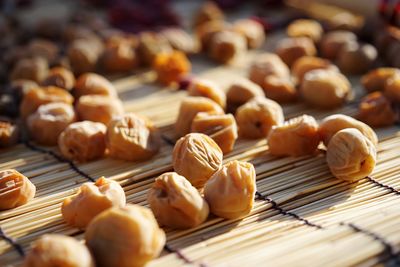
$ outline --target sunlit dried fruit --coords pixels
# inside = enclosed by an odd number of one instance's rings
[[[323,33],[323,29],[321,25],[318,21],[309,19],[298,19],[289,24],[287,28],[287,35],[290,37],[307,37],[317,43],[320,40]]]
[[[276,52],[283,61],[290,67],[291,67],[294,62],[301,57],[306,56],[315,56],[317,52],[316,48],[314,44],[311,39],[304,37],[298,37],[296,38],[285,38],[279,41],[276,48]]]
[[[305,56],[306,57],[302,57],[295,61],[293,65],[291,70],[293,75],[296,79],[296,80],[299,85],[302,81],[306,73],[312,70],[319,69],[326,69],[335,71],[339,71],[337,67],[334,65],[328,60],[317,57]]]
[[[200,96],[209,98],[218,104],[223,108],[225,108],[226,102],[226,96],[225,94],[219,86],[219,85],[210,80],[198,78],[191,80],[187,90],[189,95],[192,96]]]
[[[24,175],[13,169],[6,170],[0,170],[0,210],[4,210],[14,208],[25,204],[29,201],[34,198],[36,190],[35,185],[26,177]]]
[[[22,79],[31,80],[36,82],[39,83],[46,77],[48,70],[48,66],[46,61],[42,58],[26,58],[18,61],[11,72],[10,76],[10,80],[15,80]]]
[[[167,172],[156,178],[152,188],[148,191],[147,201],[159,224],[174,228],[179,228],[181,229],[195,227],[203,222],[207,219],[209,212],[209,207],[206,201],[202,197],[195,187],[194,188],[186,178],[174,172]]]
[[[246,51],[246,40],[241,34],[231,31],[227,30],[223,30],[214,34],[211,38],[209,46],[209,54],[211,58],[220,63],[225,64],[230,63]]]
[[[211,212],[217,216],[229,219],[235,219],[243,217],[250,213],[253,206],[256,189],[256,175],[254,167],[251,163],[243,162],[234,160],[226,164],[209,179],[206,184],[204,190],[205,198],[209,204]]]
[[[79,76],[76,82],[74,90],[74,95],[78,98],[83,95],[105,95],[113,97],[117,96],[116,90],[113,84],[103,76],[93,73],[86,73],[80,76]]]
[[[287,66],[277,55],[270,53],[264,53],[259,55],[251,65],[249,71],[249,79],[262,87],[266,77],[272,75],[280,77],[289,78],[290,74],[289,68]]]
[[[170,27],[172,28],[167,28],[161,31],[160,34],[165,37],[173,49],[180,51],[186,54],[190,54],[198,52],[199,48],[198,44],[190,34],[184,30],[180,28]]]
[[[138,52],[141,62],[142,63],[147,66],[152,65],[155,58],[158,54],[163,53],[171,53],[172,49],[166,38],[160,34],[151,32],[144,32],[139,35],[139,39]]]
[[[299,156],[314,154],[320,142],[320,138],[318,130],[318,124],[312,116],[304,115],[286,121],[283,125],[274,126],[269,134],[268,139],[269,150],[272,155],[281,156]]]
[[[345,76],[338,72],[330,70],[318,69],[307,72],[301,85],[300,90],[302,96],[306,102],[312,105],[320,108],[324,108],[328,109],[333,108],[340,106],[347,100],[351,93],[351,84]]]
[[[247,42],[247,46],[249,49],[253,49],[261,47],[265,40],[265,38],[264,27],[258,22],[254,20],[250,19],[241,19],[236,21],[235,21],[233,25],[233,30],[241,34],[246,38]]]
[[[353,33],[349,31],[333,31],[326,33],[322,38],[320,45],[321,55],[326,58],[333,60],[335,60],[337,57],[340,51],[343,47],[344,46],[352,42],[358,41],[357,40],[357,36]]]
[[[27,49],[27,53],[32,57],[41,57],[47,61],[49,63],[50,63],[54,62],[57,57],[59,53],[59,47],[55,43],[45,39],[34,39],[28,44]]]
[[[227,108],[228,112],[232,113],[236,113],[237,108],[244,104],[254,97],[263,97],[264,95],[262,88],[260,86],[245,78],[241,78],[234,81],[230,86],[226,94],[227,102]]]
[[[264,91],[266,97],[276,101],[280,103],[286,103],[296,101],[298,94],[294,84],[289,78],[282,77],[271,75],[265,78],[264,83],[262,87]]]
[[[35,88],[28,91],[23,97],[22,102],[20,106],[20,114],[22,118],[25,118],[36,111],[39,106],[50,103],[59,102],[65,103],[71,105],[72,105],[73,101],[73,97],[69,93],[62,89],[54,86],[48,86],[50,87],[39,88]]]
[[[23,263],[23,267],[52,267],[56,266],[73,267],[94,267],[95,265],[94,261],[88,248],[80,242],[72,237],[55,234],[45,234],[31,244],[32,248],[26,256]]]
[[[80,39],[72,42],[69,46],[67,52],[68,59],[74,73],[77,75],[87,72],[95,71],[97,62],[101,53],[103,48],[92,42],[88,40]]]
[[[124,114],[124,110],[122,102],[118,98],[110,97],[106,95],[85,95],[80,97],[76,105],[76,111],[79,119],[83,120],[87,120],[96,122],[100,122],[106,125],[114,118],[123,114]]]
[[[19,127],[11,121],[3,120],[0,117],[0,148],[9,147],[14,145],[17,144],[19,136]]]
[[[135,51],[135,47],[133,47],[131,41],[123,39],[117,42],[109,42],[104,49],[100,58],[100,62],[102,69],[106,72],[111,73],[126,72],[131,71],[139,65],[139,60],[138,56]]]
[[[173,157],[172,164],[175,172],[187,178],[194,187],[202,187],[211,176],[221,167],[222,163],[223,153],[219,147],[209,136],[199,133],[190,133],[178,140],[175,145],[173,152]]]
[[[203,52],[205,52],[209,51],[211,40],[215,34],[221,31],[225,30],[229,30],[231,27],[231,25],[224,21],[216,20],[218,21],[212,21],[206,22],[198,27],[196,29],[196,35],[200,45]]]
[[[86,244],[90,249],[96,261],[97,266],[102,267],[139,267],[144,266],[151,260],[159,255],[165,243],[166,237],[162,229],[160,229],[154,216],[149,209],[138,205],[131,205],[129,204],[124,207],[109,209],[96,216],[88,226],[85,235]]]
[[[57,144],[58,138],[62,131],[70,124],[76,120],[75,112],[72,106],[68,104],[64,103],[57,102],[55,103],[51,103],[40,106],[36,111],[28,117],[27,122],[29,133],[30,136],[39,144],[52,146]]]
[[[191,132],[196,132],[203,133],[207,135],[213,139],[218,145],[221,149],[224,154],[228,153],[232,151],[236,140],[238,136],[238,132],[236,123],[235,119],[232,114],[226,114],[222,115],[216,114],[212,114],[205,112],[200,112],[194,117],[191,127]]]
[[[397,74],[400,74],[400,70],[397,68],[381,67],[383,68],[378,68],[370,71],[366,74],[362,76],[361,81],[361,82],[363,86],[366,90],[368,92],[379,91],[383,91],[388,80],[393,76]]]
[[[194,16],[194,21],[192,26],[197,27],[207,22],[211,21],[215,21],[224,20],[224,16],[223,12],[214,2],[208,1],[207,0],[201,7]]]
[[[114,158],[126,160],[137,161],[147,160],[153,156],[158,152],[160,145],[160,137],[157,129],[150,120],[132,113],[128,113],[111,121],[107,128],[106,141],[110,156]]]
[[[187,97],[182,100],[179,111],[178,117],[175,124],[175,131],[177,136],[180,137],[185,135],[190,132],[190,128],[193,120],[197,113],[202,112],[209,112],[217,114],[224,114],[223,109],[215,102],[208,98],[202,97]]]
[[[153,68],[157,74],[157,77],[160,82],[166,85],[169,85],[174,83],[178,83],[180,79],[190,72],[191,68],[191,63],[183,52],[178,51],[174,51],[169,53],[161,53],[156,55],[153,62]]]
[[[58,145],[60,150],[64,157],[69,159],[76,160],[81,162],[93,160],[101,157],[104,155],[106,147],[105,139],[106,127],[104,124],[96,122],[86,121],[71,123],[60,135],[58,139]]]
[[[101,177],[95,183],[89,182],[83,184],[78,190],[76,195],[66,198],[63,203],[61,208],[61,212],[64,219],[71,226],[83,229],[99,214],[103,211],[113,207],[123,207],[126,203],[126,199],[124,191],[118,182]]]
[[[339,131],[343,129],[350,128],[354,128],[358,130],[368,138],[375,146],[378,144],[378,140],[377,136],[372,128],[371,128],[366,124],[351,117],[341,114],[334,114],[323,119],[323,120],[320,124],[319,128],[319,132],[322,140],[325,146],[328,146],[330,140],[333,136],[335,134]]]
[[[389,126],[393,124],[396,119],[396,115],[393,109],[392,109],[390,101],[380,92],[374,92],[364,97],[359,105],[357,119],[361,120],[372,127],[380,127]]]
[[[358,130],[353,128],[340,130],[332,137],[327,148],[327,163],[333,175],[339,179],[352,182],[362,179],[372,173],[376,163],[376,151],[375,147],[370,140],[366,137]]]
[[[396,103],[400,103],[400,73],[399,73],[395,75],[394,75],[386,81],[386,83],[384,89],[384,93],[385,97],[391,101]]]
[[[10,83],[10,89],[17,98],[18,100],[18,104],[22,99],[23,97],[29,90],[40,87],[39,86],[35,81],[20,79],[22,80],[15,80]]]
[[[238,125],[239,131],[239,135],[246,138],[259,138],[266,137],[269,133],[271,129],[274,125],[278,125],[284,122],[284,117],[282,109],[280,105],[276,102],[272,100],[262,97],[258,97],[254,98],[245,104],[238,108],[235,117]]]
[[[341,70],[343,72],[351,74],[362,74],[369,70],[372,67],[376,60],[378,55],[375,47],[371,45],[367,44],[360,44],[357,42],[351,42],[343,47],[340,51],[337,60],[337,64]]]
[[[69,70],[63,67],[55,67],[51,69],[45,79],[42,83],[42,85],[47,86],[55,86],[61,88],[63,88],[69,91],[71,91],[75,84],[75,78],[72,72]]]

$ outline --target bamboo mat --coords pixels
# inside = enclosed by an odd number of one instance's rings
[[[351,265],[366,266],[383,265],[396,266],[400,264],[400,127],[394,126],[376,130],[380,140],[378,148],[378,163],[371,176],[352,184],[337,180],[329,172],[323,152],[314,157],[285,157],[279,158],[269,155],[266,140],[237,140],[234,151],[224,156],[225,162],[235,159],[250,161],[256,167],[258,195],[253,212],[241,220],[226,220],[212,216],[197,228],[186,230],[165,229],[167,234],[167,245],[159,258],[151,262],[148,266],[347,266]],[[77,188],[88,179],[78,173],[67,163],[59,161],[51,154],[33,150],[22,144],[10,149],[0,151],[0,169],[15,168],[30,178],[37,188],[36,198],[24,206],[0,212],[0,227],[28,252],[30,243],[44,233],[60,233],[83,239],[83,232],[68,226],[63,222],[60,211],[60,205],[65,198],[74,194]],[[139,113],[152,119],[166,136],[173,138],[173,126],[181,100],[187,92],[163,88],[154,82],[155,74],[149,71],[141,71],[125,77],[112,78],[127,111]],[[127,202],[147,206],[146,194],[155,177],[166,171],[171,171],[171,152],[173,148],[170,144],[164,143],[159,153],[149,162],[127,162],[106,158],[88,163],[75,165],[83,172],[95,178],[105,176],[121,183],[127,196]],[[225,88],[237,77],[246,76],[248,63],[261,51],[253,51],[245,55],[232,66],[218,66],[199,56],[192,58],[194,74],[213,80]],[[354,102],[334,111],[317,110],[300,103],[284,105],[285,118],[308,114],[320,119],[332,113],[356,114],[357,101],[362,94],[358,81],[360,77],[350,77],[357,96]],[[15,248],[5,241],[0,240],[0,266],[19,266],[22,259]],[[269,37],[265,49],[271,49],[281,33]],[[57,148],[44,148],[57,152]]]

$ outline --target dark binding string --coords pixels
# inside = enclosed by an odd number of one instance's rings
[[[383,184],[380,182],[374,179],[373,177],[367,176],[366,179],[375,185],[385,189],[391,192],[392,193],[396,193],[394,194],[400,195],[400,191],[388,185]]]
[[[21,245],[17,243],[16,242],[14,239],[6,235],[6,234],[0,226],[0,237],[13,247],[18,253],[21,257],[24,257],[25,255],[25,253]]]
[[[257,190],[256,195],[256,199],[262,200],[268,202],[272,205],[272,208],[280,213],[280,214],[289,216],[294,218],[304,223],[305,225],[319,229],[323,229],[323,227],[319,225],[313,223],[306,219],[301,217],[293,212],[287,211],[280,207],[275,201],[270,198],[266,196],[264,196],[259,192]]]
[[[54,158],[60,162],[64,163],[68,163],[71,169],[75,171],[77,173],[84,177],[92,182],[95,182],[96,180],[88,174],[79,169],[75,164],[75,163],[59,155],[53,151],[44,149],[34,145],[28,141],[26,141],[24,142],[25,146],[34,151],[50,155]]]
[[[362,233],[370,237],[374,240],[380,243],[384,246],[384,251],[389,255],[391,259],[395,259],[396,263],[400,265],[400,254],[395,252],[393,245],[389,242],[387,241],[381,236],[375,233],[368,230],[362,228],[352,223],[347,223],[341,222],[340,225],[350,227],[353,231],[358,233]]]
[[[167,136],[163,134],[161,134],[161,137],[164,142],[171,146],[175,146],[175,142],[170,138]]]
[[[179,249],[175,249],[171,248],[168,244],[165,244],[164,249],[170,253],[174,253],[187,264],[195,264],[195,261],[194,261],[189,258],[180,250]],[[199,266],[202,267],[207,267],[207,265],[203,263],[200,263]]]

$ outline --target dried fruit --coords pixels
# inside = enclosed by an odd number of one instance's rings
[[[14,145],[17,144],[19,136],[19,127],[15,124],[10,121],[1,119],[0,117],[0,148],[9,147]]]
[[[34,198],[36,190],[35,185],[25,176],[12,168],[7,170],[0,170],[0,210],[4,210],[14,208],[25,204],[29,201]]]
[[[209,204],[212,213],[218,216],[229,219],[235,219],[243,217],[250,213],[253,206],[256,189],[256,176],[254,166],[250,163],[238,161],[234,160],[226,164],[209,179],[206,184],[204,190],[205,198]]]
[[[50,103],[59,102],[65,103],[71,105],[72,105],[73,101],[73,97],[69,93],[62,89],[54,86],[48,86],[50,87],[39,88],[35,88],[30,90],[25,94],[24,94],[22,102],[20,106],[20,115],[24,119],[37,110],[39,106]]]
[[[43,86],[55,86],[61,88],[63,88],[69,91],[71,91],[75,84],[75,78],[72,72],[69,70],[63,67],[55,67],[51,69],[50,69],[49,73],[45,80],[42,83]]]
[[[265,78],[264,83],[262,87],[264,91],[266,97],[276,101],[280,103],[284,103],[293,102],[297,100],[298,93],[293,82],[288,78],[271,75]]]
[[[372,127],[382,127],[392,125],[396,120],[396,115],[393,109],[392,109],[390,101],[380,92],[373,92],[361,99],[361,103],[359,105],[357,119],[361,120]]]
[[[190,133],[178,140],[174,146],[172,164],[175,172],[187,178],[194,187],[202,187],[206,182],[222,165],[223,153],[217,144],[208,136],[200,133]]]
[[[337,59],[337,63],[339,67],[343,72],[351,74],[362,74],[369,70],[375,62],[378,56],[376,48],[371,45],[367,44],[360,44],[357,42],[351,42],[343,47],[340,51]]]
[[[381,67],[383,68],[378,68],[370,71],[366,74],[362,76],[361,81],[361,82],[363,86],[366,90],[367,92],[382,91],[384,90],[386,84],[390,78],[396,75],[400,74],[400,70],[397,68]]]
[[[172,49],[166,38],[160,34],[155,33],[151,32],[144,32],[139,35],[139,40],[138,51],[141,62],[147,66],[152,65],[155,58],[158,54],[165,53],[171,53]]]
[[[166,38],[172,48],[176,50],[180,51],[186,54],[192,54],[198,52],[199,48],[198,44],[190,34],[184,30],[180,28],[170,27],[172,28],[167,28],[161,31],[160,34],[165,38]]]
[[[78,75],[88,72],[95,71],[97,62],[101,53],[103,48],[98,46],[97,44],[89,40],[79,39],[72,42],[69,46],[67,52],[68,59],[74,73]]]
[[[124,207],[117,208],[117,207],[106,210],[94,218],[87,228],[85,235],[86,244],[90,249],[96,261],[97,266],[102,267],[137,267],[144,266],[151,260],[159,255],[165,243],[166,237],[162,229],[160,229],[154,216],[150,210],[141,206],[128,204]]]
[[[198,112],[211,112],[217,114],[224,114],[224,112],[220,106],[216,103],[208,98],[202,97],[187,97],[182,100],[179,111],[178,117],[175,124],[175,131],[177,136],[180,137],[185,135],[190,132],[191,125],[194,118]]]
[[[183,52],[178,51],[174,51],[169,53],[161,53],[156,55],[153,64],[153,68],[157,74],[158,80],[165,85],[169,85],[174,83],[178,83],[180,79],[190,72],[191,68],[191,63]]]
[[[280,77],[288,78],[290,77],[290,73],[289,69],[285,63],[276,55],[271,53],[265,53],[258,55],[255,60],[251,65],[249,71],[249,79],[262,87],[266,77],[272,75]]]
[[[66,198],[63,203],[61,208],[61,212],[64,219],[71,226],[83,229],[99,214],[105,210],[114,207],[122,207],[126,205],[126,200],[124,191],[118,182],[101,177],[95,183],[89,182],[83,184],[78,190],[76,195]]]
[[[111,121],[107,128],[106,141],[110,156],[114,158],[126,160],[137,161],[147,160],[153,156],[158,152],[160,145],[160,137],[157,129],[150,120],[132,113],[128,113]]]
[[[64,157],[82,162],[96,159],[100,158],[104,155],[106,147],[105,139],[106,127],[104,124],[95,122],[87,121],[83,121],[70,124],[60,135],[58,139],[58,145],[60,150]]]
[[[192,96],[200,96],[209,98],[218,104],[223,108],[225,108],[226,104],[226,95],[218,85],[212,81],[204,79],[199,78],[195,78],[197,79],[192,80],[189,85],[187,90],[189,95]]]
[[[238,107],[239,107],[247,102],[251,99],[255,97],[263,97],[264,95],[262,88],[255,83],[245,78],[241,78],[234,81],[230,86],[226,94],[227,102],[227,110],[231,113],[235,113]]]
[[[123,39],[118,41],[110,42],[107,44],[99,60],[103,70],[109,73],[113,73],[126,72],[131,71],[139,65],[139,61],[138,56],[135,51],[135,47],[133,46],[131,41]]]
[[[23,80],[15,80],[10,83],[10,90],[17,99],[18,103],[20,103],[24,95],[30,90],[34,88],[38,88],[39,86],[36,82],[29,80],[25,80],[21,79]]]
[[[352,182],[362,179],[369,175],[374,169],[376,162],[376,151],[375,147],[370,140],[366,137],[358,130],[353,128],[340,130],[332,137],[327,148],[327,163],[333,175],[339,179]]]
[[[314,154],[320,142],[320,138],[318,130],[318,124],[312,116],[303,115],[286,121],[283,125],[274,126],[268,136],[268,140],[269,150],[272,155],[281,156],[300,156]]]
[[[307,72],[301,85],[300,90],[302,96],[306,102],[316,107],[329,109],[330,108],[334,108],[342,105],[351,94],[351,85],[347,78],[343,75],[335,71],[322,69],[318,69]]]
[[[224,20],[224,15],[222,10],[214,3],[210,1],[206,1],[201,7],[194,16],[194,20],[193,25],[195,28],[202,25],[207,22],[211,21],[215,21]]]
[[[122,102],[117,98],[112,97],[105,95],[84,95],[79,98],[76,105],[76,110],[78,117],[82,120],[87,120],[96,122],[100,122],[106,125],[113,119],[124,114],[124,110]]]
[[[316,57],[306,56],[304,56],[295,61],[292,67],[292,73],[294,77],[295,77],[298,84],[299,84],[303,81],[304,75],[308,72],[312,70],[319,69],[325,69],[335,71],[339,71],[337,67],[334,65],[328,60]]]
[[[47,62],[42,58],[26,58],[18,61],[14,67],[10,75],[10,80],[14,81],[15,80],[23,79],[35,81],[35,82],[39,83],[47,76],[48,68]]]
[[[320,48],[322,56],[331,60],[335,60],[337,57],[341,49],[346,45],[352,42],[357,41],[357,37],[353,32],[341,30],[336,30],[338,31],[332,31],[325,34],[322,39],[320,43]]]
[[[229,30],[232,26],[226,22],[218,20],[216,21],[210,21],[203,24],[196,28],[196,35],[201,47],[202,52],[208,52],[210,47],[211,40],[215,34],[221,31],[225,30]]]
[[[40,57],[44,59],[49,63],[50,63],[54,62],[57,57],[59,53],[59,47],[53,42],[49,41],[45,39],[33,39],[28,45],[27,49],[27,53],[32,57]]]
[[[80,267],[94,267],[95,265],[94,261],[88,249],[85,245],[71,237],[55,234],[44,234],[32,244],[32,248],[24,259],[23,267],[50,267],[57,266]]]
[[[309,19],[298,19],[289,24],[287,28],[287,35],[290,37],[307,37],[314,41],[316,44],[320,40],[323,33],[323,29],[321,25],[318,21]]]
[[[236,122],[232,114],[227,114],[222,115],[216,114],[212,114],[205,112],[200,112],[194,117],[191,127],[191,132],[196,132],[203,133],[207,135],[213,139],[218,145],[221,149],[224,154],[228,153],[232,151],[236,140],[238,136],[238,132]]]
[[[236,21],[235,21],[233,25],[233,30],[241,34],[246,38],[247,42],[247,46],[249,49],[253,49],[261,47],[265,40],[265,38],[264,27],[258,22],[254,20],[250,19],[241,19]]]
[[[328,146],[330,140],[333,136],[335,134],[339,131],[343,129],[350,128],[354,128],[358,130],[368,138],[375,146],[378,144],[378,140],[377,136],[372,128],[371,128],[366,124],[351,117],[341,114],[335,114],[322,119],[324,120],[320,123],[319,130],[320,135],[325,146]]]
[[[384,89],[384,93],[385,97],[391,101],[396,103],[400,103],[400,73],[398,73],[387,80]]]
[[[209,56],[216,61],[220,63],[225,64],[230,63],[246,51],[246,40],[243,36],[238,33],[231,31],[227,30],[223,30],[216,33],[212,36],[210,41],[209,48]]]
[[[304,37],[298,37],[296,38],[285,38],[279,41],[276,48],[276,52],[283,61],[290,67],[291,67],[294,62],[301,57],[306,56],[315,56],[317,52],[316,48],[314,44],[311,39]]]
[[[259,138],[266,137],[269,133],[272,127],[272,126],[281,124],[284,120],[283,112],[281,106],[276,102],[272,100],[261,97],[256,97],[258,98],[254,98],[245,104],[238,108],[235,116],[239,129],[239,135],[246,138]]]
[[[116,90],[113,84],[103,76],[93,73],[86,73],[80,76],[79,76],[76,82],[74,90],[74,95],[78,98],[84,95],[104,95],[112,97],[116,97],[117,95]]]
[[[182,229],[187,228],[196,227],[207,219],[209,212],[209,207],[206,201],[202,197],[195,187],[194,188],[186,178],[174,172],[167,172],[156,178],[152,188],[151,187],[148,193],[147,200],[159,224],[174,228],[178,228]]]
[[[57,102],[43,105],[38,108],[36,112],[30,115],[27,120],[29,135],[39,144],[52,146],[57,144],[58,138],[62,131],[70,124],[76,120],[75,113],[72,106],[68,104],[64,103]]]

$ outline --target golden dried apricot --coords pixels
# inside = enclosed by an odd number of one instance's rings
[[[282,109],[280,105],[276,102],[272,100],[262,97],[254,98],[245,104],[238,108],[236,112],[235,117],[239,130],[239,135],[245,138],[259,138],[266,137],[269,133],[271,129],[274,125],[278,125],[284,122],[284,117]]]
[[[36,188],[34,184],[25,176],[12,168],[7,170],[0,170],[0,210],[4,210],[14,208],[25,204],[29,201],[34,198],[36,192]]]
[[[67,55],[68,59],[73,71],[77,75],[79,75],[87,72],[91,72],[96,70],[96,65],[102,50],[103,49],[99,47],[92,42],[88,40],[83,39],[79,39],[72,42],[69,46],[67,51]]]
[[[226,164],[209,179],[206,184],[204,190],[204,196],[210,207],[210,211],[217,216],[229,219],[235,219],[243,217],[250,213],[253,206],[256,189],[256,175],[254,167],[251,163],[243,162],[234,160]]]
[[[208,1],[207,0],[200,8],[194,16],[193,27],[197,27],[207,22],[211,21],[215,21],[224,20],[224,16],[223,12],[214,2]]]
[[[233,61],[246,51],[247,46],[245,38],[240,34],[233,31],[227,30],[223,30],[214,34],[211,38],[209,45],[209,56],[217,62],[223,64],[227,64]]]
[[[196,132],[203,133],[207,135],[213,139],[218,145],[221,149],[224,154],[228,153],[232,151],[236,140],[238,136],[238,132],[236,122],[234,116],[231,114],[221,114],[223,115],[216,114],[212,114],[205,112],[200,112],[194,117],[191,127],[191,132]]]
[[[202,97],[185,97],[182,101],[180,107],[178,117],[175,124],[175,131],[177,136],[180,137],[185,135],[190,132],[191,125],[194,118],[198,112],[211,112],[217,114],[224,114],[223,109],[215,102],[208,98]]]
[[[103,76],[93,73],[85,73],[78,77],[75,85],[74,92],[75,97],[78,98],[84,95],[104,95],[113,97],[117,96],[116,90],[113,84]]]
[[[361,103],[359,105],[357,118],[372,127],[381,127],[393,125],[396,120],[396,115],[393,109],[392,109],[390,101],[380,92],[373,92],[361,99]]]
[[[273,126],[268,138],[268,143],[270,154],[278,156],[299,156],[314,154],[320,142],[320,138],[318,130],[318,124],[312,116],[307,115],[303,115],[286,121],[283,125]]]
[[[293,65],[291,70],[293,75],[296,79],[297,83],[301,83],[306,73],[312,70],[319,69],[326,69],[335,71],[339,71],[337,67],[334,65],[328,60],[317,57],[308,56],[304,56],[295,61]]]
[[[128,113],[111,121],[107,126],[106,141],[110,156],[117,159],[136,161],[140,161],[149,159],[157,153],[160,147],[160,136],[157,129],[150,120],[132,113]]]
[[[86,246],[72,237],[55,234],[45,234],[31,244],[32,248],[26,256],[23,263],[22,267],[52,267],[56,266],[71,267],[94,267],[95,263],[89,250]]]
[[[58,139],[58,145],[60,150],[64,157],[69,159],[76,160],[81,162],[88,161],[100,158],[104,155],[106,147],[105,138],[106,130],[106,126],[102,123],[87,121],[83,121],[70,124],[60,135]]]
[[[79,119],[83,120],[87,120],[96,122],[100,122],[106,125],[113,119],[124,114],[124,110],[122,102],[117,98],[112,97],[105,95],[84,95],[78,99],[76,106],[76,111]]]
[[[161,31],[160,34],[165,37],[173,49],[180,51],[186,54],[192,54],[198,52],[199,48],[199,45],[189,33],[182,29],[177,27],[170,27],[172,28],[167,28]]]
[[[253,49],[261,47],[265,40],[265,36],[264,27],[258,22],[254,20],[250,19],[241,19],[236,21],[235,21],[233,25],[233,30],[241,34],[246,38],[247,42],[247,46],[249,49]]]
[[[231,27],[232,26],[228,23],[224,21],[216,20],[218,21],[208,21],[196,28],[196,34],[200,47],[201,45],[201,50],[204,52],[208,52],[210,47],[211,40],[215,34],[221,31],[230,29]]]
[[[152,188],[151,187],[148,193],[147,200],[159,224],[174,228],[178,228],[182,229],[187,228],[196,227],[207,219],[209,212],[209,208],[207,202],[202,197],[195,187],[194,188],[186,178],[174,172],[167,172],[156,178]]]
[[[167,53],[171,53],[172,49],[168,41],[165,37],[160,34],[152,32],[144,32],[139,35],[139,44],[137,49],[138,53],[141,63],[147,66],[151,66],[153,63],[155,58],[158,54]]]
[[[75,84],[75,78],[72,72],[69,70],[63,67],[55,67],[51,69],[50,70],[47,76],[42,83],[43,86],[54,86],[65,89],[69,91],[71,91]]]
[[[348,98],[351,93],[351,84],[345,76],[338,72],[330,70],[318,69],[310,71],[305,75],[302,83],[300,89],[301,94],[304,100],[311,105],[321,108],[329,109],[337,107],[342,105]]]
[[[55,103],[51,103],[40,106],[35,113],[31,114],[27,119],[27,123],[30,136],[38,143],[42,145],[46,145],[50,146],[57,145],[58,138],[62,131],[70,124],[76,120],[75,112],[72,106],[68,104],[56,102]]]
[[[188,179],[193,186],[198,187],[202,187],[206,182],[222,165],[223,154],[219,146],[207,135],[199,133],[190,133],[178,140],[175,145],[173,152],[173,156],[172,163],[174,171]]]
[[[193,96],[200,96],[209,98],[218,104],[223,108],[225,108],[226,104],[226,95],[218,85],[212,81],[205,79],[197,78],[193,80],[192,80],[189,85],[187,91],[188,91],[188,95]]]
[[[357,42],[352,42],[345,45],[339,52],[337,60],[337,64],[342,72],[350,74],[362,74],[369,70],[375,62],[378,56],[377,51],[375,47],[369,44],[360,44]]]
[[[122,39],[122,40],[109,43],[106,46],[100,57],[99,61],[102,68],[105,72],[112,73],[127,72],[132,70],[139,65],[139,61],[138,56],[135,51],[135,48],[129,40]]]
[[[179,51],[174,51],[169,53],[161,53],[156,55],[153,62],[153,68],[157,74],[157,78],[162,84],[169,85],[174,83],[178,83],[180,79],[189,73],[191,69],[191,63],[183,52]]]
[[[298,59],[304,56],[315,56],[317,52],[316,48],[312,40],[308,38],[304,37],[298,37],[294,38],[285,38],[279,41],[276,48],[276,53],[290,68],[294,62]]]
[[[341,30],[336,30],[338,31],[332,31],[325,34],[322,38],[320,44],[321,55],[326,58],[331,60],[335,60],[337,57],[341,49],[346,45],[352,42],[357,41],[357,37],[353,32]]]
[[[54,62],[58,55],[60,51],[59,52],[59,48],[54,42],[44,39],[34,39],[28,44],[27,49],[27,53],[28,53],[30,57],[40,57],[46,60],[50,64]]]
[[[17,125],[10,121],[2,120],[0,117],[0,148],[9,147],[14,145],[17,144],[19,137],[19,128]]]
[[[297,101],[298,93],[293,82],[288,78],[271,75],[266,77],[262,86],[266,97],[276,101],[280,103],[285,103]]]
[[[358,130],[363,134],[376,146],[378,143],[378,139],[376,134],[373,129],[366,124],[351,117],[341,114],[335,114],[324,118],[320,124],[319,128],[319,132],[323,142],[325,146],[328,146],[330,140],[334,134],[343,129],[350,128],[354,128]]]
[[[255,83],[251,81],[246,78],[242,78],[234,81],[230,86],[226,94],[227,102],[227,110],[231,113],[235,113],[238,107],[239,107],[247,102],[251,99],[255,97],[261,97],[265,96],[265,95],[261,87]]]
[[[126,203],[126,199],[124,191],[118,182],[101,177],[95,183],[89,182],[82,184],[78,190],[76,195],[66,198],[63,203],[61,208],[61,212],[64,219],[71,226],[83,229],[99,214],[103,211],[113,207],[123,207]]]
[[[397,68],[381,67],[383,68],[378,68],[370,71],[366,74],[362,76],[361,81],[361,82],[363,86],[366,90],[367,92],[382,91],[383,91],[388,80],[392,77],[398,74],[400,74],[400,70]]]
[[[251,65],[249,71],[249,79],[262,87],[266,77],[272,75],[280,77],[288,78],[290,77],[290,73],[289,69],[285,63],[275,54],[269,53],[264,53],[257,56],[257,57]]]
[[[327,163],[333,175],[339,179],[352,182],[362,179],[369,175],[374,169],[376,162],[376,151],[375,147],[370,140],[366,137],[358,130],[354,128],[349,128],[338,131],[331,139],[327,148]]]
[[[154,216],[149,209],[141,206],[128,204],[124,207],[115,207],[104,211],[94,218],[88,226],[85,235],[86,244],[90,249],[96,261],[96,266],[101,267],[140,267],[144,266],[151,260],[159,255],[165,243],[166,237],[162,229],[160,229]]]
[[[384,87],[384,94],[387,99],[391,101],[396,103],[400,103],[400,73],[398,73],[387,80]]]
[[[318,21],[309,19],[298,19],[289,24],[286,31],[288,36],[291,37],[307,37],[314,41],[316,44],[320,40],[323,33],[323,29],[321,25]]]
[[[47,62],[42,58],[26,58],[18,61],[11,72],[10,76],[10,80],[17,80],[22,79],[31,80],[36,82],[39,83],[47,76],[48,68]]]

